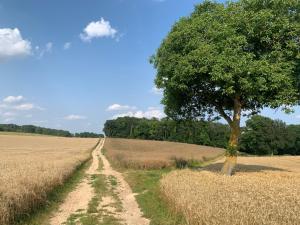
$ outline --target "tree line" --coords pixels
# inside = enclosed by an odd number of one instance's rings
[[[209,122],[205,121],[176,121],[166,118],[159,120],[154,118],[152,119],[128,117],[124,117],[113,120],[107,120],[103,130],[106,136],[120,138],[127,138],[151,140],[169,141],[189,143],[203,145],[219,147],[226,147],[228,140],[230,130],[228,126],[220,123]]]
[[[104,135],[102,134],[98,134],[90,132],[85,132],[72,134],[71,132],[63,130],[47,128],[31,125],[21,125],[21,126],[14,124],[0,124],[0,131],[5,132],[12,132],[29,133],[47,135],[65,137],[76,137],[89,138],[104,137]]]
[[[280,120],[273,120],[267,117],[256,115],[247,121],[242,133],[239,146],[240,151],[245,152],[250,154],[261,155],[282,155],[286,154],[293,155],[300,155],[300,125],[288,125]]]
[[[127,117],[123,117],[112,120],[107,120],[103,130],[106,136],[117,138],[126,138],[152,140],[169,141],[179,142],[202,145],[225,148],[227,147],[230,134],[230,126],[221,123],[209,121],[177,121],[165,118],[161,120],[153,119]],[[279,120],[275,120],[257,115],[246,121],[246,126],[242,128],[241,137],[239,143],[239,151],[257,155],[282,155],[286,154],[295,155],[300,155],[300,125],[287,125],[283,122]]]

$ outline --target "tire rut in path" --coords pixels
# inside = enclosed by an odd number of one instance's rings
[[[103,151],[100,151],[100,157],[102,161],[103,165],[103,169],[101,173],[108,177],[111,176],[115,177],[117,180],[116,192],[122,204],[122,211],[116,215],[121,221],[127,225],[148,225],[150,224],[150,220],[143,217],[143,215],[135,198],[135,195],[126,181],[121,173],[117,171],[112,168],[109,162],[103,153]]]
[[[50,225],[60,225],[67,221],[70,215],[75,213],[80,210],[83,210],[83,213],[87,211],[88,204],[91,200],[94,195],[94,190],[90,182],[90,175],[100,173],[97,171],[99,163],[99,153],[102,148],[104,144],[104,139],[102,139],[96,148],[92,151],[92,164],[86,172],[85,176],[81,183],[71,192],[67,196],[63,203],[60,205],[59,209],[50,220]]]
[[[105,207],[106,203],[105,197],[100,204],[104,209],[106,208],[110,213],[114,214],[117,219],[119,219],[122,224],[127,225],[149,225],[151,220],[144,218],[142,213],[135,198],[135,195],[121,173],[113,169],[105,156],[102,151],[101,151],[104,145],[105,139],[101,139],[100,143],[95,149],[92,154],[93,160],[91,165],[87,171],[86,170],[86,175],[82,182],[71,192],[70,192],[65,200],[59,208],[58,212],[50,219],[50,225],[59,225],[63,224],[67,221],[69,217],[79,211],[82,212],[87,212],[88,205],[89,203],[95,195],[94,189],[91,184],[90,179],[91,175],[100,174],[98,170],[99,162],[99,156],[103,164],[103,168],[100,173],[104,175],[108,178],[111,176],[115,177],[117,181],[117,184],[115,188],[115,193],[117,194],[122,206],[122,210],[116,213],[117,209],[115,208],[110,208]]]

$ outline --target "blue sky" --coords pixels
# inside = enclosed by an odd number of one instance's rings
[[[0,71],[1,77],[0,100],[0,123],[34,124],[42,126],[69,130],[73,132],[84,131],[90,131],[101,132],[105,120],[121,115],[128,115],[140,117],[163,117],[163,107],[160,103],[161,95],[155,90],[153,82],[155,75],[155,71],[149,63],[149,57],[155,52],[175,21],[192,12],[194,5],[200,1],[187,0],[183,1],[169,0],[63,0],[40,1],[32,0],[23,1],[11,0],[0,0]],[[296,107],[296,114],[286,115],[280,111],[264,110],[263,114],[274,118],[278,118],[290,123],[300,123],[300,110]]]

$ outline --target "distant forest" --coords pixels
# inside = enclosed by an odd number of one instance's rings
[[[153,140],[172,141],[217,147],[226,148],[230,134],[230,130],[229,126],[221,123],[208,121],[176,121],[165,118],[161,120],[153,119],[126,117],[113,120],[107,120],[103,130],[106,136],[111,137]],[[242,128],[242,133],[239,146],[240,151],[255,155],[283,155],[287,154],[292,155],[300,155],[300,125],[287,125],[283,122],[279,120],[273,120],[269,118],[258,115],[254,116],[246,122],[246,126]]]
[[[7,132],[12,132],[29,133],[47,135],[65,137],[74,137],[89,138],[93,138],[104,137],[104,135],[102,134],[98,134],[90,132],[86,132],[78,133],[73,134],[68,131],[55,129],[40,127],[32,125],[21,125],[21,126],[14,124],[0,124],[0,131]]]

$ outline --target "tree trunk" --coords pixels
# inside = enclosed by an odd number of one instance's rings
[[[228,147],[226,151],[226,159],[222,169],[222,173],[225,175],[231,176],[235,167],[237,163],[237,150],[240,131],[239,127],[231,127],[231,133],[229,142]]]
[[[237,155],[238,145],[240,134],[240,128],[241,108],[241,103],[239,97],[234,98],[234,112],[232,120],[229,124],[230,124],[231,131],[230,138],[227,149],[226,150],[226,159],[222,169],[222,173],[225,175],[231,176],[237,163]]]

